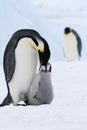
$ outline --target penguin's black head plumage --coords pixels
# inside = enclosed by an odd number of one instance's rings
[[[49,47],[49,46],[46,40],[42,38],[42,40],[44,44],[44,52],[42,54],[39,50],[39,53],[40,65],[46,66],[48,62],[48,61],[50,58],[51,53]]]
[[[48,72],[51,72],[52,71],[52,67],[50,63],[48,62],[46,66],[41,65],[39,69],[39,71],[46,72],[44,73]]]
[[[71,32],[71,29],[68,27],[67,26],[64,30],[64,33],[67,34]]]

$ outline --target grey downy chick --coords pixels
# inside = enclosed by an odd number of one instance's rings
[[[29,104],[32,105],[37,105],[46,104],[50,104],[52,102],[53,98],[53,88],[51,78],[51,70],[52,68],[50,63],[49,63],[45,66],[41,66],[38,73],[35,75],[37,76],[35,76],[29,91]]]

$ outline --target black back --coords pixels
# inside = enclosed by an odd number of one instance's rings
[[[76,31],[72,29],[72,31],[75,35],[77,40],[77,45],[79,56],[81,56],[82,46],[81,38],[80,37]]]

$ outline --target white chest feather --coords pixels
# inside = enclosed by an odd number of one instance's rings
[[[72,32],[67,35],[65,34],[64,33],[63,42],[64,53],[68,61],[69,60],[70,61],[78,59],[79,57],[77,46],[77,42],[76,38]]]
[[[33,42],[32,39],[26,38],[22,38],[19,42],[17,47],[15,51],[15,59],[16,61],[14,74],[11,81],[9,82],[10,92],[12,97],[15,102],[17,101],[15,100],[20,100],[15,98],[18,98],[19,94],[24,93],[26,93],[28,91],[31,84],[33,78],[36,72],[37,66],[38,56],[38,52],[33,48],[31,46],[30,42]]]

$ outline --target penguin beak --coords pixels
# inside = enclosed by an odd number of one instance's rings
[[[42,53],[44,53],[44,44],[40,43],[42,44],[39,44],[37,48],[39,52],[40,51]]]
[[[44,48],[38,48],[38,50],[42,53],[44,53]]]
[[[44,53],[44,47],[39,47],[41,46],[35,47],[37,46],[32,46],[34,49],[40,51],[42,53]]]

